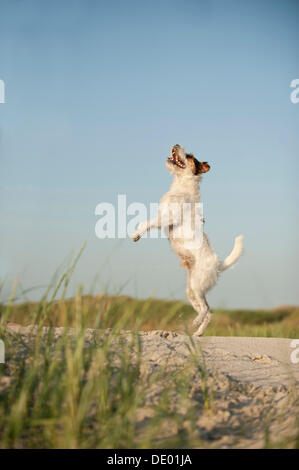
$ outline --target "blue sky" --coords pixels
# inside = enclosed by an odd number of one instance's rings
[[[87,292],[95,282],[96,291],[102,287],[142,297],[153,295],[169,298],[185,298],[185,274],[166,240],[146,239],[134,244],[129,240],[100,240],[95,237],[95,207],[100,202],[116,203],[118,194],[126,194],[128,203],[138,201],[147,204],[158,201],[170,184],[171,178],[165,169],[165,159],[171,144],[179,143],[213,167],[201,184],[207,232],[214,248],[221,258],[230,252],[235,236],[243,232],[245,239],[245,253],[237,266],[223,275],[209,296],[211,307],[272,307],[283,304],[298,304],[298,183],[298,140],[299,106],[290,101],[290,82],[299,76],[298,49],[298,29],[299,5],[297,1],[190,1],[73,1],[2,0],[0,20],[0,77],[6,85],[6,104],[0,104],[0,274],[9,290],[13,279],[17,276],[23,289],[48,284],[53,272],[87,241],[87,246],[77,267],[70,293],[81,282]],[[35,298],[41,295],[42,289],[36,289],[28,297]]]

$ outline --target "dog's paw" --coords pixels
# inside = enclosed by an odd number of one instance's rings
[[[203,332],[200,330],[198,330],[191,336],[195,337],[199,337],[203,336]]]
[[[135,233],[131,238],[133,242],[137,242],[141,237],[141,234],[137,233]]]

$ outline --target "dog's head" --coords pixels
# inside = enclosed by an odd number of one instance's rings
[[[168,158],[166,164],[166,168],[173,174],[177,176],[192,175],[195,177],[198,177],[210,170],[210,165],[206,162],[201,162],[196,159],[193,154],[186,154],[184,148],[177,144],[171,148],[170,156]]]

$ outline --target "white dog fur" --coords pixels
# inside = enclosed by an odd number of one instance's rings
[[[230,267],[238,260],[242,253],[243,247],[243,236],[236,237],[233,249],[229,256],[221,263],[211,247],[207,236],[204,232],[199,240],[194,237],[194,230],[198,230],[198,225],[204,222],[195,217],[197,204],[200,200],[199,186],[203,173],[207,172],[210,168],[207,162],[200,162],[191,154],[186,154],[183,147],[176,145],[171,148],[171,153],[166,163],[166,167],[174,176],[170,189],[161,199],[157,218],[139,224],[132,238],[133,242],[139,240],[145,232],[153,228],[165,230],[174,251],[182,260],[181,265],[187,269],[188,280],[186,294],[197,314],[193,324],[197,328],[195,335],[201,337],[211,319],[211,313],[205,295],[215,284],[221,272]],[[184,203],[189,203],[191,214],[187,222],[193,224],[193,232],[186,230],[187,218],[183,210]]]

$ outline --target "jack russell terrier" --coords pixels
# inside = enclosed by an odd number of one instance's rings
[[[167,234],[173,250],[181,259],[181,264],[187,271],[188,277],[186,294],[197,315],[192,325],[197,328],[195,335],[200,337],[204,332],[211,319],[211,313],[205,295],[215,284],[221,272],[232,266],[241,256],[243,248],[243,237],[239,236],[235,238],[233,250],[227,258],[221,262],[211,248],[208,237],[202,230],[204,222],[200,214],[197,218],[200,198],[199,186],[203,174],[211,169],[207,162],[200,162],[191,154],[186,154],[183,147],[176,145],[171,148],[171,153],[166,163],[166,167],[174,176],[170,189],[162,198],[159,204],[158,216],[151,220],[140,223],[132,237],[132,241],[138,241],[146,231],[153,229],[163,229]]]

